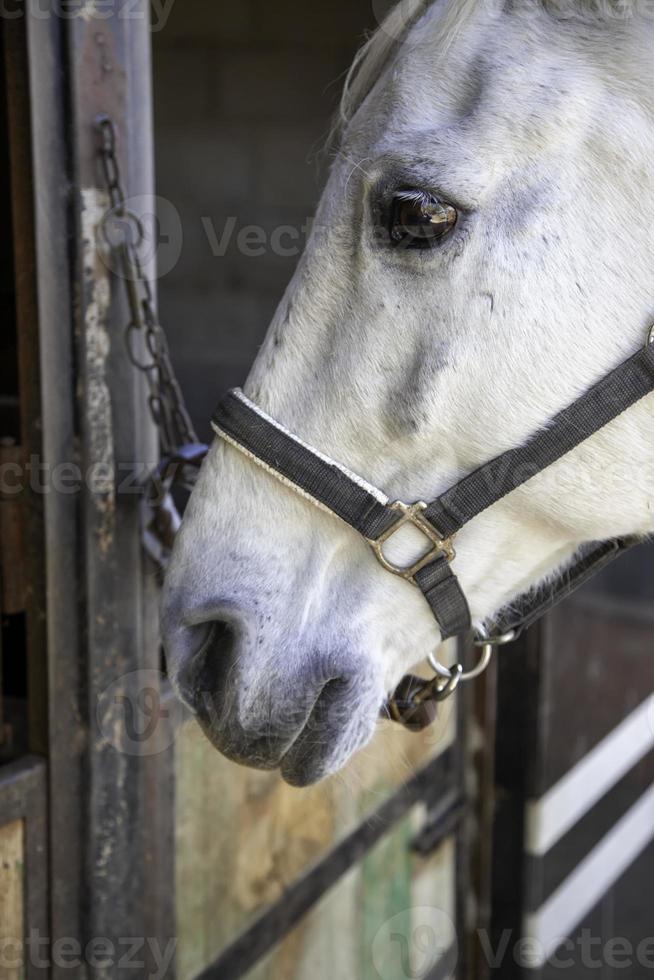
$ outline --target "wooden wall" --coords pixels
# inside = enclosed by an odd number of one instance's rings
[[[295,930],[257,967],[247,975],[247,980],[399,980],[427,976],[455,941],[454,880],[454,845],[449,838],[427,861],[410,852],[410,841],[420,825],[421,813],[416,809],[327,895]]]
[[[0,980],[21,980],[24,974],[23,969],[22,942],[24,934],[24,821],[19,819],[11,822],[0,828]]]
[[[176,851],[178,962],[178,980],[191,980],[262,911],[283,897],[285,889],[374,811],[419,768],[451,745],[456,721],[454,701],[445,704],[436,725],[418,736],[389,723],[381,723],[375,740],[354,758],[345,771],[318,785],[301,791],[290,787],[275,773],[262,773],[240,767],[225,760],[212,748],[194,722],[186,722],[178,736],[176,750],[177,796]],[[275,965],[255,972],[256,980],[281,980],[282,975],[297,980],[318,980],[322,976],[309,961],[337,941],[353,951],[367,948],[370,933],[379,916],[399,904],[411,905],[411,891],[421,889],[422,862],[415,867],[407,846],[409,827],[419,819],[414,813],[409,822],[394,828],[374,852],[336,889],[348,898],[325,901],[282,946],[278,954],[286,963],[281,974],[275,953],[269,961]],[[444,902],[449,886],[440,888],[447,875],[433,881],[437,901]],[[339,976],[364,978],[374,973],[348,973],[344,966]],[[451,873],[451,853],[441,858]],[[334,980],[337,974],[327,971],[325,977]]]

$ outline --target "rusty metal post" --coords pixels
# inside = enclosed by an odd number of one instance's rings
[[[173,825],[171,749],[151,755],[123,751],[100,721],[99,706],[108,703],[117,725],[124,720],[120,693],[133,671],[156,672],[159,666],[155,578],[143,558],[140,539],[138,492],[124,492],[123,483],[131,470],[144,470],[156,462],[156,437],[146,412],[144,386],[125,356],[122,335],[127,315],[121,286],[96,248],[98,225],[107,203],[97,156],[96,115],[109,112],[119,126],[123,170],[130,195],[153,195],[148,5],[142,0],[128,5],[68,5],[68,15],[44,17],[41,3],[28,21],[35,173],[38,275],[43,399],[48,410],[43,419],[44,458],[49,469],[74,462],[80,474],[80,487],[73,493],[56,492],[46,495],[50,728],[50,797],[52,848],[52,938],[75,937],[83,946],[94,938],[142,937],[166,946],[174,938]],[[122,976],[118,958],[83,975],[108,980]],[[71,970],[53,965],[52,979],[67,978]]]
[[[126,175],[127,193],[154,206],[153,188],[149,7],[141,0],[125,18],[119,3],[109,18],[74,18],[66,25],[72,118],[76,235],[79,246],[74,275],[77,297],[78,379],[82,472],[93,476],[84,485],[82,499],[85,650],[87,693],[87,786],[86,869],[88,895],[87,936],[139,936],[158,940],[164,949],[173,937],[172,800],[169,794],[170,750],[151,755],[130,750],[112,740],[111,732],[125,726],[129,699],[134,697],[131,674],[145,670],[152,679],[159,666],[159,647],[156,629],[156,596],[141,548],[139,495],[125,478],[132,467],[141,475],[156,462],[156,440],[145,406],[143,383],[126,356],[122,336],[130,315],[124,300],[124,287],[100,245],[100,224],[109,204],[99,164],[96,120],[101,113],[111,115],[118,128],[122,172]],[[116,962],[96,973],[105,980],[121,976]]]

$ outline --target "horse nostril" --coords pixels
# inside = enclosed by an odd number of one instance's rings
[[[232,668],[237,657],[239,630],[234,623],[223,620],[215,620],[192,627],[194,631],[202,631],[203,638],[198,650],[188,658],[177,675],[177,684],[185,702],[202,719],[209,721],[217,715],[219,704],[223,697],[228,673]]]
[[[221,664],[232,652],[235,646],[236,633],[232,625],[224,621],[214,621],[208,625],[208,632],[201,648],[194,659],[198,661],[198,676],[210,681],[215,675]]]

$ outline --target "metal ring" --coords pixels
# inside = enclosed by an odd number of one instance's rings
[[[136,249],[145,241],[145,228],[139,215],[122,206],[111,206],[101,218],[100,226],[103,237],[108,247],[113,250],[127,246]],[[116,221],[116,218],[123,222],[123,228],[116,228],[120,233],[120,240],[112,241],[110,226],[112,220]],[[128,229],[136,229],[136,239],[131,241]]]
[[[498,636],[488,637],[483,629],[478,631],[479,637],[473,641],[475,646],[481,648],[481,655],[478,664],[473,668],[462,676],[461,680],[471,680],[481,675],[488,667],[495,649],[511,642],[515,639],[516,634],[516,630],[510,630],[505,633]]]
[[[469,670],[464,670],[461,664],[457,663],[450,667],[445,667],[436,658],[435,653],[430,653],[427,657],[430,667],[434,670],[438,677],[444,678],[448,683],[445,688],[448,688],[451,681],[456,677],[456,683],[452,689],[453,691],[460,681],[470,681],[484,672],[490,663],[494,648],[493,643],[485,643],[481,655],[477,664]]]
[[[482,644],[480,658],[475,667],[462,674],[461,679],[466,681],[471,680],[476,678],[486,671],[491,661],[495,646],[490,643]]]
[[[649,330],[647,343],[645,347],[648,347],[654,344],[654,323],[653,323]]]
[[[436,659],[436,654],[432,651],[426,656],[429,664],[437,675],[447,680],[451,678],[452,674],[451,669],[444,666]]]
[[[441,664],[436,658],[434,653],[430,653],[427,658],[430,665],[437,675],[449,681],[456,675],[458,676],[457,682],[471,680],[482,674],[487,668],[490,662],[494,648],[493,644],[488,643],[483,646],[482,653],[478,662],[475,667],[465,672],[461,663],[456,663],[452,668],[448,668]]]
[[[475,646],[484,646],[487,644],[494,646],[502,646],[516,639],[516,630],[512,629],[503,634],[490,636],[482,626],[476,630],[476,636],[473,642]]]
[[[428,662],[437,675],[447,680],[451,679],[455,671],[460,671],[457,682],[472,680],[481,675],[489,666],[495,648],[506,644],[514,640],[516,635],[515,630],[511,630],[504,634],[492,637],[488,636],[481,627],[477,632],[477,636],[473,641],[474,645],[481,648],[481,653],[479,661],[474,667],[466,672],[459,663],[448,669],[437,660],[435,652],[430,652],[427,657]]]

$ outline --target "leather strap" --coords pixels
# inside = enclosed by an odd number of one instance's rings
[[[318,505],[339,517],[368,539],[375,539],[401,521],[401,515],[390,507],[387,496],[342,466],[308,446],[260,409],[237,388],[227,393],[214,414],[212,423],[216,433],[235,446],[256,464]],[[444,555],[415,574],[415,580],[423,592],[438,623],[443,640],[470,630],[471,622],[467,600]]]
[[[494,620],[493,633],[500,635],[513,631],[516,637],[559,603],[568,597],[596,574],[630,548],[640,543],[639,538],[622,538],[584,547],[570,566],[565,569],[553,582],[549,582],[547,586],[535,587],[497,614]]]
[[[438,623],[443,640],[468,632],[471,627],[471,619],[468,604],[457,577],[453,573],[447,558],[443,556],[416,572],[415,579],[427,601]]]
[[[216,410],[212,420],[214,429],[224,438],[234,443],[256,463],[284,482],[289,483],[313,501],[339,517],[368,539],[377,538],[399,520],[399,514],[388,507],[388,498],[382,492],[348,470],[305,444],[252,402],[238,389],[232,389],[223,399]]]
[[[422,514],[443,538],[449,538],[480,513],[575,448],[654,389],[654,343],[649,344],[609,373],[520,447],[512,449],[484,464],[433,501]],[[216,432],[281,481],[349,524],[370,541],[378,538],[402,519],[383,493],[352,472],[302,442],[253,403],[237,388],[224,397],[212,419]],[[493,634],[521,631],[638,540],[630,538],[589,544],[552,584],[529,591],[496,617]],[[418,571],[414,577],[436,617],[444,639],[466,632],[470,627],[470,615],[466,598],[446,556],[441,555]]]
[[[431,503],[424,515],[445,538],[453,535],[473,518],[542,471],[615,419],[654,389],[654,345],[648,344],[598,382],[520,447],[512,449],[481,466]]]

